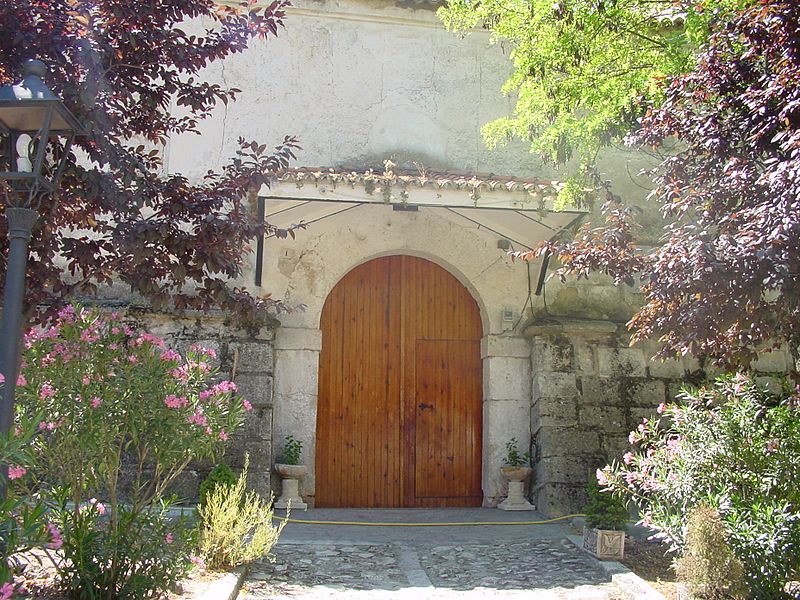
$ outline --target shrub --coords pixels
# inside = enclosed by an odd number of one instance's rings
[[[296,439],[291,435],[287,435],[285,441],[282,453],[280,459],[280,464],[293,465],[299,465],[302,451],[302,442]]]
[[[219,485],[230,486],[235,484],[237,479],[231,468],[226,463],[220,463],[213,468],[205,479],[201,483],[199,487],[199,506],[205,505],[208,494]]]
[[[61,533],[48,518],[45,505],[36,497],[27,495],[25,482],[32,461],[27,448],[37,429],[37,421],[29,421],[16,427],[14,431],[0,437],[0,464],[8,466],[8,476],[2,475],[6,489],[6,497],[0,504],[0,531],[2,531],[2,544],[0,544],[0,600],[9,600],[18,588],[14,580],[14,574],[21,566],[19,560],[21,554],[35,547],[49,548],[59,548]]]
[[[725,598],[745,598],[747,590],[743,575],[743,568],[739,560],[734,555],[729,543],[726,528],[718,512],[705,503],[701,503],[692,510],[687,519],[686,540],[684,554],[677,563],[676,570],[679,579],[687,583],[690,594],[694,597],[709,600],[717,600]]]
[[[248,403],[237,396],[232,382],[211,383],[217,374],[209,362],[215,358],[213,351],[198,347],[190,348],[185,357],[167,347],[162,339],[147,333],[139,333],[121,323],[117,314],[108,320],[96,311],[66,307],[52,328],[26,334],[22,369],[24,384],[18,389],[19,418],[46,414],[31,445],[35,461],[31,478],[35,489],[51,498],[53,513],[63,527],[63,552],[70,559],[59,563],[61,577],[73,598],[146,598],[159,595],[189,568],[188,553],[192,528],[182,520],[172,521],[166,518],[165,490],[193,459],[217,459],[223,451],[226,438],[240,425]],[[123,465],[132,482],[129,491],[121,488]],[[97,496],[108,500],[102,505],[93,500]]]
[[[659,406],[660,420],[645,420],[629,437],[634,447],[621,461],[599,472],[603,483],[635,500],[641,508],[642,523],[651,528],[677,552],[686,548],[687,517],[703,501],[719,513],[735,556],[742,564],[750,595],[757,598],[781,598],[787,582],[800,577],[800,454],[800,392],[785,381],[781,393],[773,393],[742,374],[718,379],[715,384],[693,391],[682,391],[677,403]]]
[[[588,503],[584,509],[587,525],[592,528],[607,530],[625,530],[629,514],[625,504],[619,497],[610,491],[603,491],[596,481],[591,481],[587,487]]]
[[[246,457],[244,468],[236,483],[231,486],[223,485],[217,486],[209,492],[205,504],[197,508],[201,519],[200,552],[207,566],[211,569],[228,569],[242,565],[267,556],[277,541],[286,521],[282,521],[278,526],[273,526],[273,513],[270,502],[265,504],[255,491],[246,492],[247,473],[249,461]]]

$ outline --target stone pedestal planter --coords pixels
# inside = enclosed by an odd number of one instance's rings
[[[600,560],[621,560],[624,556],[624,552],[625,532],[617,530],[604,530],[584,527],[583,532],[583,548],[592,555]]]
[[[503,510],[526,511],[535,510],[534,506],[528,502],[524,495],[524,485],[525,481],[530,475],[532,471],[531,467],[517,466],[503,466],[501,471],[508,483],[508,497],[498,505],[499,509]]]
[[[307,473],[307,467],[304,465],[297,465],[275,464],[275,472],[282,478],[282,491],[281,496],[274,502],[274,507],[278,509],[285,509],[287,508],[305,510],[307,509],[307,505],[303,500],[299,493],[299,487],[300,481]]]

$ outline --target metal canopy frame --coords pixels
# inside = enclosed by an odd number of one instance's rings
[[[556,211],[543,211],[518,207],[457,205],[425,202],[388,202],[377,200],[319,197],[275,196],[259,196],[257,209],[259,222],[268,222],[282,229],[290,229],[314,224],[365,206],[408,207],[408,209],[434,210],[457,216],[482,229],[509,241],[520,249],[532,249],[542,241],[555,239],[560,233],[573,227],[587,212],[578,210]],[[274,233],[257,240],[255,284],[260,287],[262,279],[264,240],[276,237]],[[527,226],[540,230],[528,239],[523,235]]]

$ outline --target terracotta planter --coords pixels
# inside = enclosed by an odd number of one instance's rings
[[[282,487],[281,496],[275,501],[274,506],[277,509],[285,509],[289,508],[294,509],[307,510],[307,505],[300,495],[299,490],[300,480],[307,474],[308,470],[305,465],[298,465],[276,464],[275,469],[276,473],[282,477]]]
[[[508,497],[499,504],[498,508],[502,510],[513,510],[518,511],[535,510],[535,507],[528,502],[524,495],[524,483],[533,471],[530,467],[520,466],[504,466],[500,468],[503,475],[508,483]]]
[[[602,560],[621,560],[624,556],[624,552],[625,532],[617,530],[606,530],[584,527],[583,532],[583,548],[597,559]]]

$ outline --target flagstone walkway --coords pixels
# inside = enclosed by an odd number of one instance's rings
[[[572,531],[564,524],[526,527],[502,526],[424,528],[371,527],[365,528],[300,525],[290,524],[273,552],[275,561],[258,563],[245,581],[238,600],[297,600],[426,599],[523,598],[535,600],[620,600],[625,597],[611,581],[611,577],[565,538]],[[406,520],[482,520],[502,519],[531,520],[542,517],[533,513],[517,513],[512,517],[500,511],[476,510],[472,512],[428,511],[424,514],[407,512]],[[384,512],[370,511],[374,520],[400,520],[402,511]],[[352,520],[353,513],[340,512],[339,520]],[[297,518],[321,518],[308,512]]]

